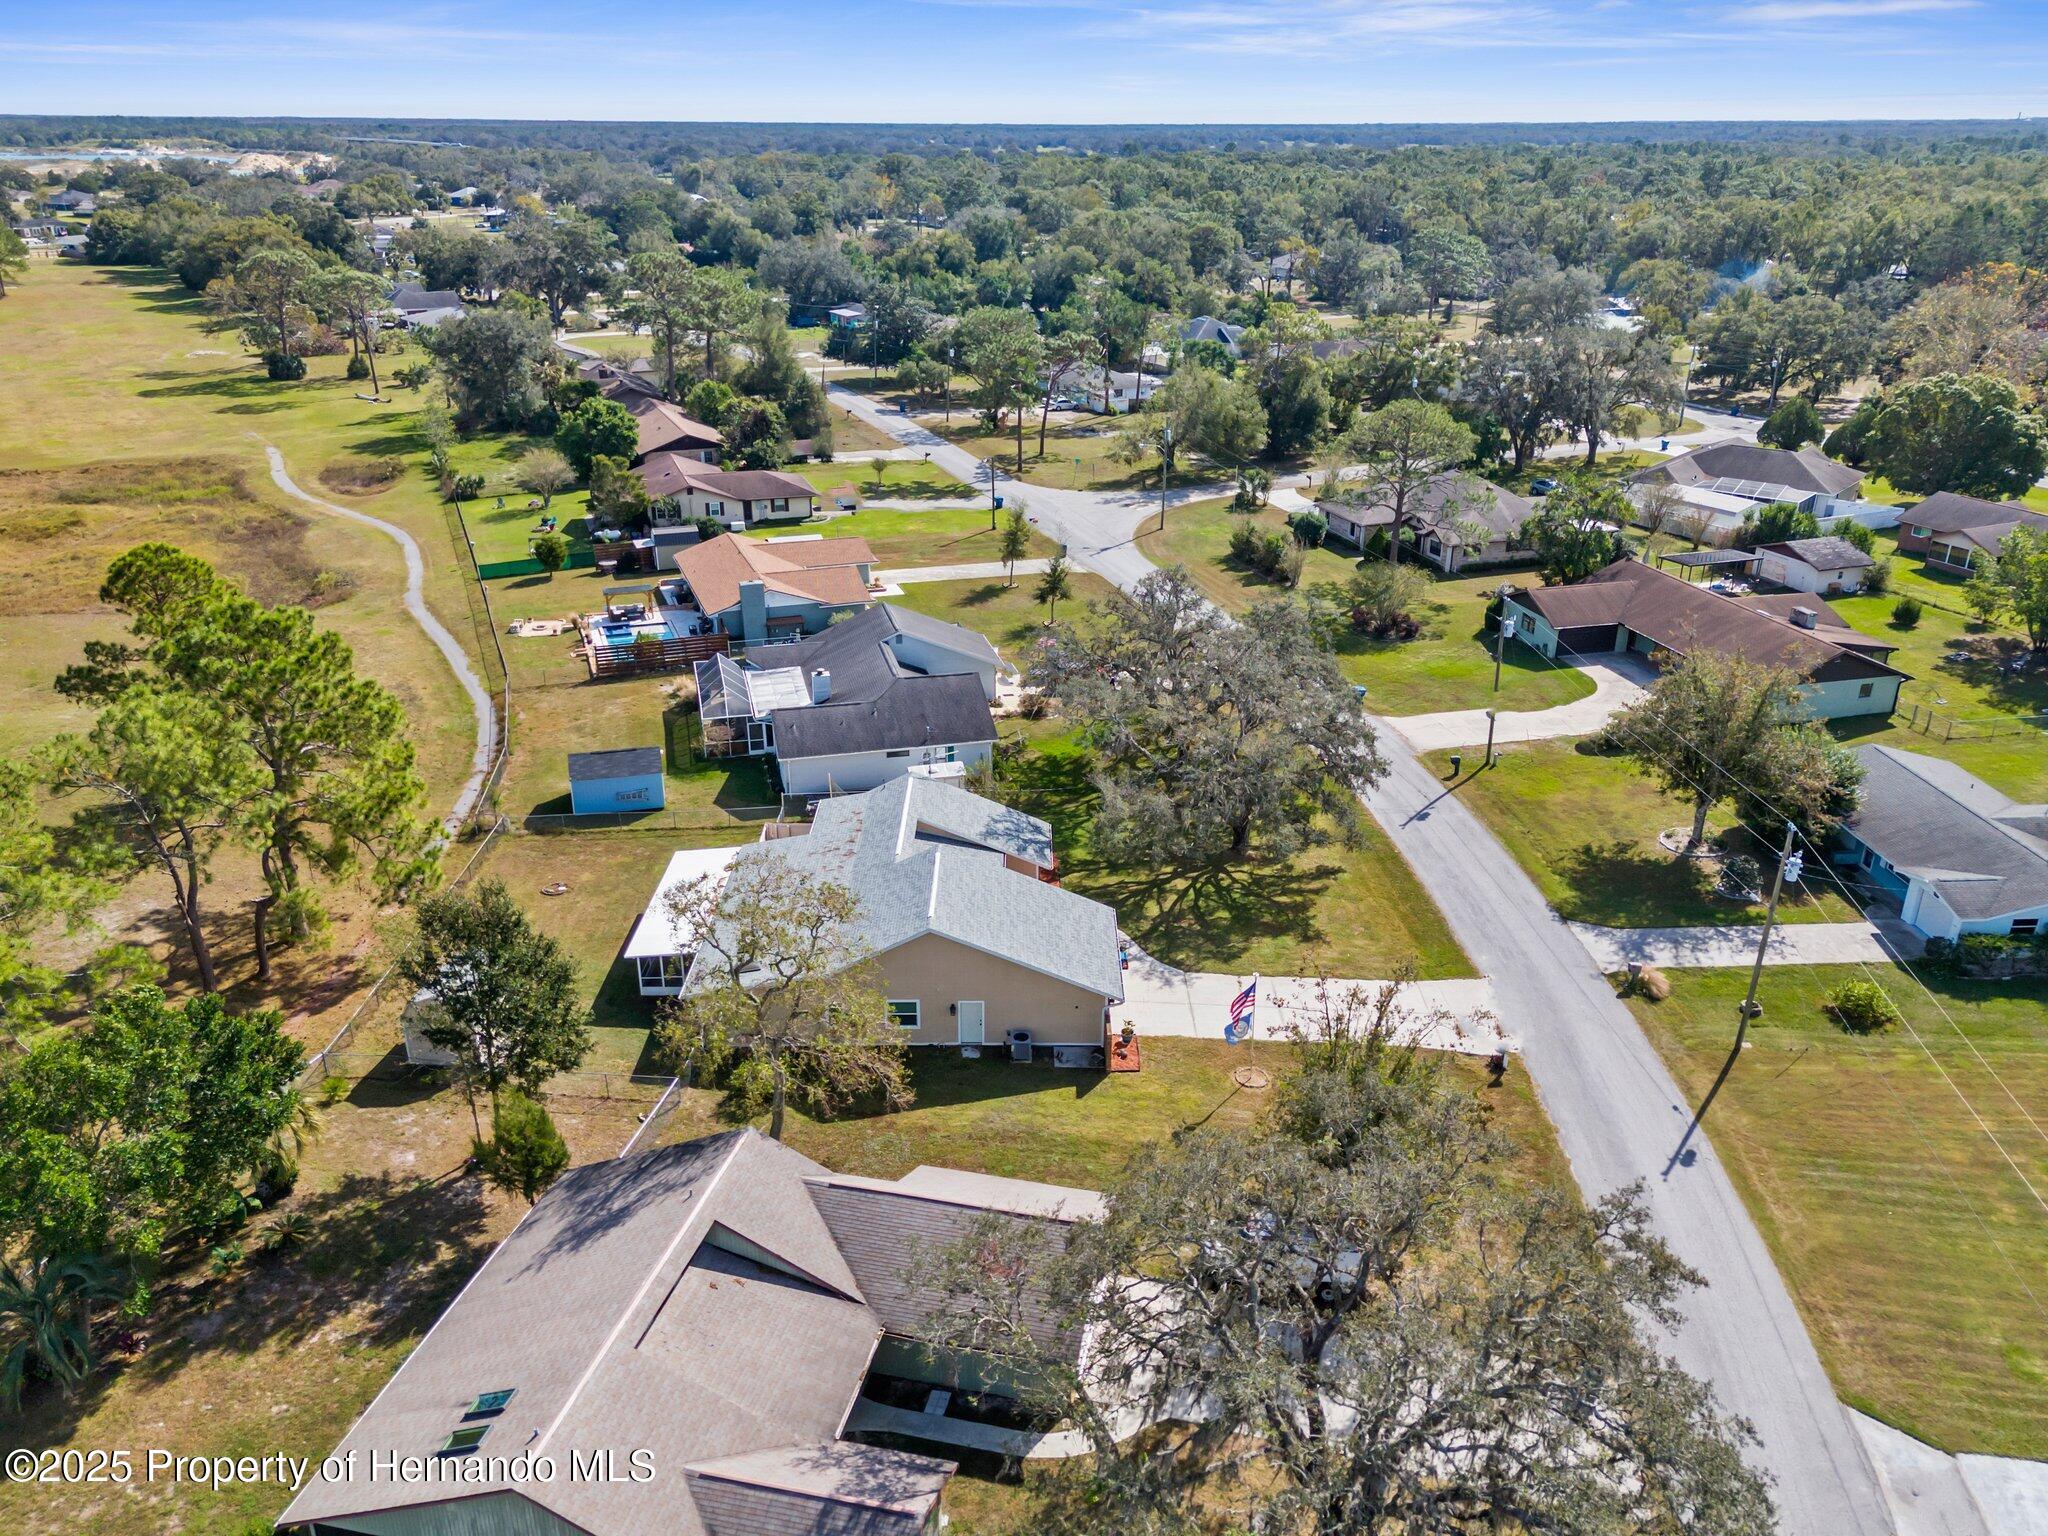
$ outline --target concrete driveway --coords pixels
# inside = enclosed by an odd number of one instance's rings
[[[1621,929],[1574,923],[1568,925],[1601,970],[1612,973],[1636,962],[1666,968],[1747,967],[1755,961],[1759,927],[1739,924],[1691,927]],[[1779,925],[1773,932],[1764,956],[1766,965],[1890,964],[1894,959],[1914,959],[1924,952],[1924,940],[1901,922],[1883,920]]]
[[[1493,736],[1497,744],[1587,735],[1601,728],[1612,716],[1639,699],[1657,674],[1645,659],[1631,654],[1618,653],[1560,663],[1581,669],[1594,679],[1595,692],[1583,698],[1544,710],[1501,712]],[[1478,709],[1384,718],[1417,752],[1483,745],[1487,738],[1486,710]]]

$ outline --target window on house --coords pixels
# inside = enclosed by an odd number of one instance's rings
[[[490,1425],[480,1425],[455,1429],[439,1451],[442,1456],[466,1455],[474,1451],[489,1431]]]
[[[896,749],[894,750],[889,750],[884,754],[889,759],[906,758],[911,755],[909,749]]]
[[[789,508],[789,501],[787,497],[775,498],[772,502],[772,510],[777,513],[786,513]]]
[[[1872,696],[1874,691],[1874,684],[1866,682],[1860,686],[1858,698],[1868,698]]]
[[[713,517],[723,517],[725,510],[723,500],[707,500],[704,504],[704,514]]]
[[[516,1389],[502,1389],[479,1394],[465,1416],[470,1418],[499,1414],[507,1406]]]
[[[677,987],[682,984],[684,969],[682,955],[663,956],[641,956],[638,960],[640,982],[643,986],[656,987]]]
[[[886,1005],[889,1018],[899,1027],[913,1030],[918,1028],[920,1019],[920,1003],[915,1000],[889,1000]]]
[[[2040,918],[2016,918],[2011,922],[2010,935],[2017,938],[2035,936],[2039,930]]]

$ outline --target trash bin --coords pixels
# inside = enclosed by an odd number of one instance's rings
[[[992,504],[995,509],[1000,509],[1004,507],[1005,503],[1005,498],[999,495],[992,498]]]
[[[1030,1062],[1033,1058],[1032,1035],[1029,1030],[1015,1029],[1006,1032],[1011,1058],[1014,1062]]]

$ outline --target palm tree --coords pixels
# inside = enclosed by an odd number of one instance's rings
[[[1071,597],[1072,591],[1068,568],[1064,556],[1056,555],[1050,560],[1036,588],[1035,599],[1048,604],[1048,623],[1055,621],[1057,601]]]
[[[31,1366],[36,1366],[69,1397],[93,1370],[90,1315],[95,1305],[127,1296],[130,1282],[123,1269],[95,1255],[74,1254],[32,1258],[22,1264],[0,1263],[0,1340],[7,1348],[0,1360],[0,1400],[17,1409]]]

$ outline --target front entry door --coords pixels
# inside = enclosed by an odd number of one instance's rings
[[[957,1006],[959,1044],[979,1046],[984,1043],[985,1004],[981,1001],[958,1001]]]

